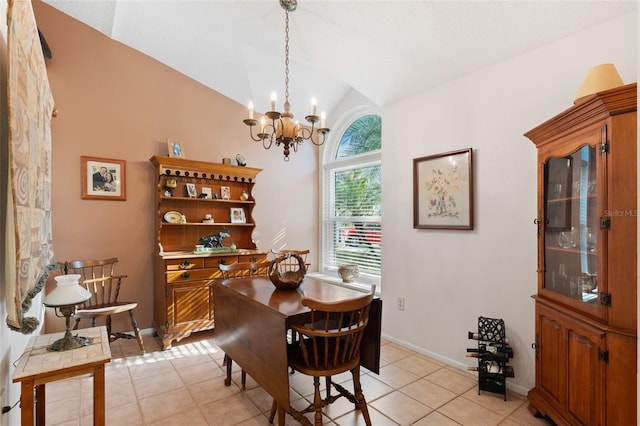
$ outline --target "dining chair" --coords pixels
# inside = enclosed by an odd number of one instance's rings
[[[110,343],[120,338],[136,339],[142,353],[145,353],[143,341],[134,312],[134,309],[138,306],[138,302],[122,301],[118,300],[123,282],[127,275],[115,275],[115,267],[119,258],[111,258],[102,260],[77,260],[65,262],[61,265],[62,273],[67,274],[80,274],[79,283],[91,293],[91,298],[86,302],[78,306],[75,315],[74,330],[78,329],[81,319],[91,319],[92,327],[96,326],[98,318],[104,318]],[[129,314],[134,336],[121,332],[112,332],[112,316],[124,312]]]
[[[372,285],[369,292],[359,297],[332,302],[325,302],[309,297],[304,297],[301,303],[311,309],[309,316],[304,319],[304,323],[292,324],[291,327],[300,338],[287,346],[288,365],[296,371],[313,377],[314,389],[314,401],[304,409],[299,411],[291,407],[283,407],[273,400],[269,421],[272,424],[277,411],[279,418],[287,412],[304,425],[311,424],[303,414],[314,412],[314,425],[322,425],[322,408],[344,396],[360,410],[367,426],[372,425],[360,380],[360,346],[365,328],[368,322],[370,308],[375,292],[375,285]],[[347,371],[351,372],[354,388],[353,393],[337,383],[332,381],[330,377]],[[320,377],[325,377],[326,398],[322,398],[320,390]],[[331,395],[331,389],[332,385],[339,394]]]
[[[271,262],[266,261],[262,262],[240,262],[228,264],[219,264],[218,267],[221,272],[223,279],[236,278],[255,276],[267,276],[269,267]]]
[[[228,264],[219,264],[218,267],[221,272],[223,279],[229,279],[256,276],[267,276],[271,262],[267,261],[262,262],[240,262]],[[222,364],[226,366],[226,378],[224,382],[227,387],[231,384],[232,360],[226,353]],[[243,390],[246,389],[246,371],[242,368],[241,375],[241,386]]]
[[[297,254],[302,258],[307,269],[311,265],[307,261],[307,257],[311,250],[284,250],[272,249],[271,252],[275,257],[277,257],[289,254]],[[298,263],[295,258],[290,258],[289,260],[281,264],[281,268],[283,268],[283,271],[296,271],[299,267]]]

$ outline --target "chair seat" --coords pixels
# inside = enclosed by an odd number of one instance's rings
[[[92,309],[77,309],[74,317],[80,318],[84,318],[100,316],[106,316],[128,311],[133,309],[137,307],[138,303],[136,302],[117,302],[116,304],[100,305],[95,305],[90,308]]]

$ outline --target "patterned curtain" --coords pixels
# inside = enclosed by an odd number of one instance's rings
[[[5,248],[5,272],[7,313],[7,323],[11,329],[27,334],[35,330],[40,322],[35,318],[25,318],[24,313],[30,308],[32,299],[44,286],[49,272],[55,268],[52,244],[51,221],[51,119],[54,105],[47,76],[43,54],[31,2],[22,0],[8,0],[8,23],[7,42],[9,79],[8,77],[9,160],[8,195]]]

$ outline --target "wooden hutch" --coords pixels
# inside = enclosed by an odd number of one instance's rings
[[[252,215],[255,202],[252,191],[257,175],[261,169],[204,162],[156,155],[150,158],[157,176],[156,200],[157,204],[156,219],[157,247],[154,270],[154,311],[153,328],[161,340],[163,349],[171,348],[172,343],[188,336],[193,332],[214,329],[213,295],[213,282],[221,277],[218,264],[265,260],[268,252],[256,250],[252,237],[255,226]],[[201,238],[214,235],[212,247],[206,247],[197,252],[195,248]],[[226,237],[220,240],[221,233]]]
[[[538,148],[538,292],[534,296],[536,309],[536,386],[528,394],[531,412],[548,416],[559,425],[629,425],[636,424],[637,314],[637,87],[635,83],[591,95],[525,134]]]

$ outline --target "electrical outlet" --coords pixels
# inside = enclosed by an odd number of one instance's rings
[[[398,297],[397,300],[397,310],[402,311],[404,311],[405,305],[405,301],[404,297]]]

